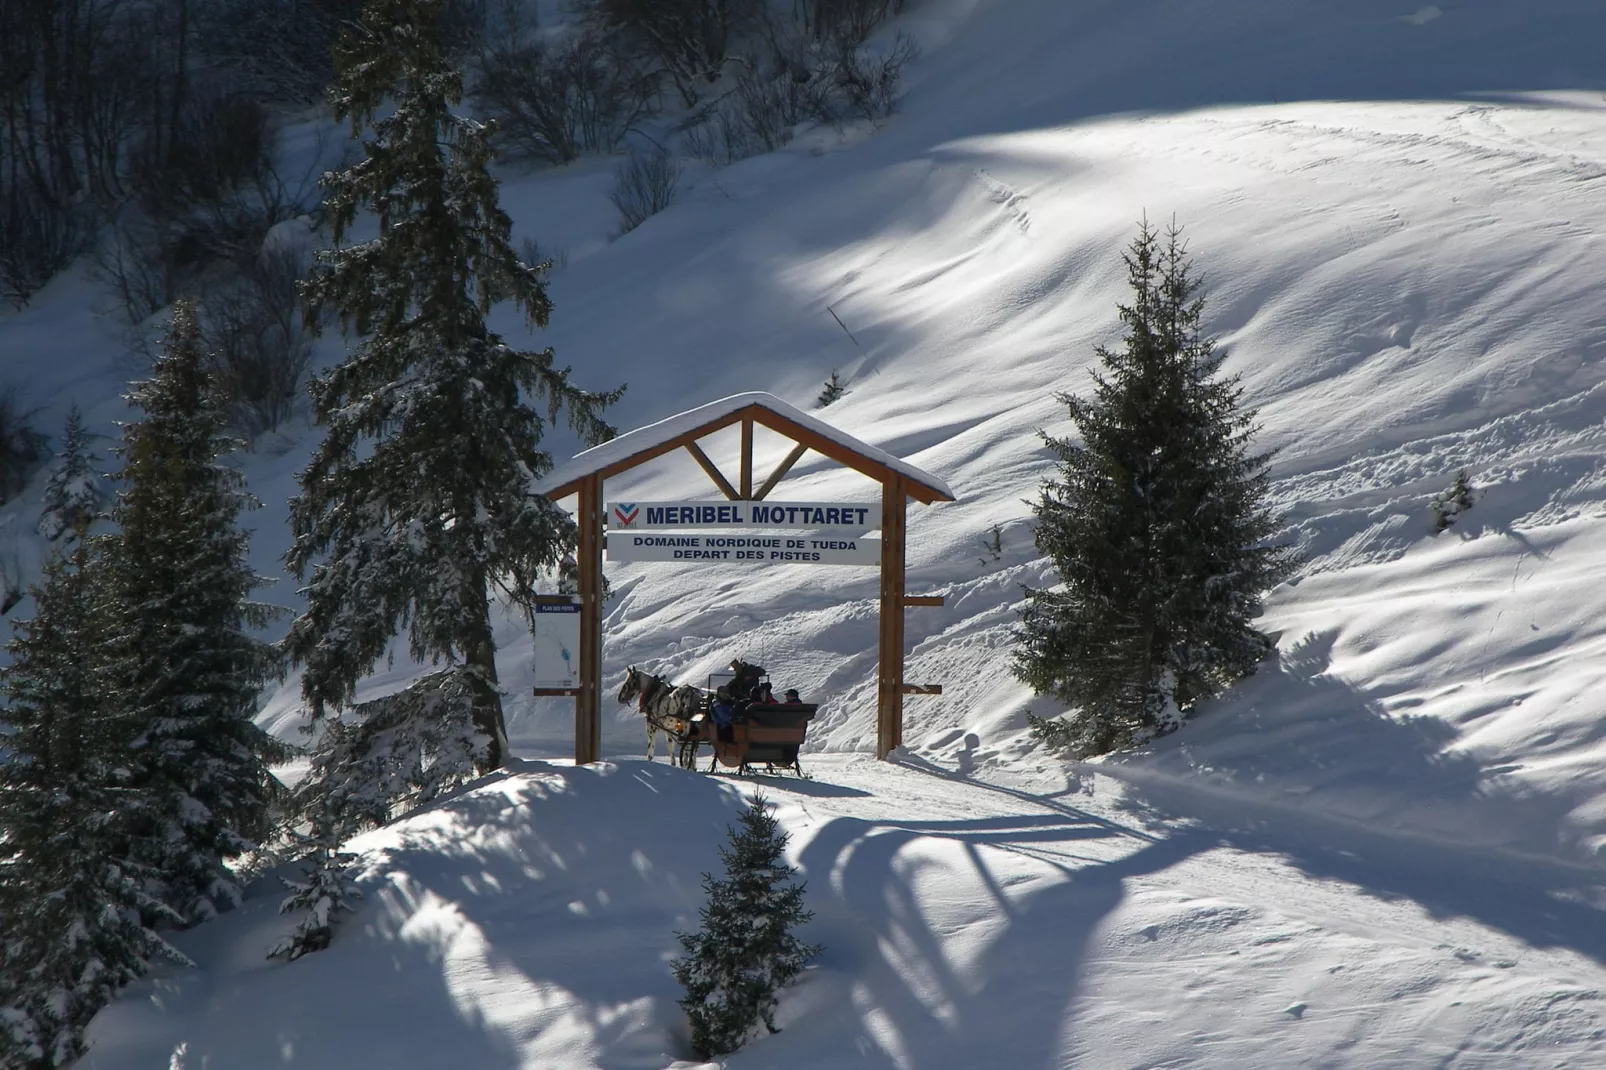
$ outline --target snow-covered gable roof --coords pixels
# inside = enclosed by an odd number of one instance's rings
[[[944,480],[840,430],[766,392],[746,392],[720,399],[631,431],[583,452],[560,464],[537,484],[537,492],[555,499],[577,491],[580,481],[592,475],[610,476],[628,470],[722,428],[750,419],[845,465],[881,481],[894,473],[905,480],[909,497],[924,503],[955,500],[952,492]]]

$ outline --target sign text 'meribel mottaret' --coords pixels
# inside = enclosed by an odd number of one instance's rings
[[[611,502],[606,513],[609,531],[686,530],[696,528],[760,528],[802,530],[850,529],[860,532],[881,527],[881,504],[841,502],[817,503],[746,501],[713,502]]]

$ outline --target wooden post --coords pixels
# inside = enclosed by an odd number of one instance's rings
[[[753,455],[754,421],[750,416],[741,421],[741,440],[739,480],[740,497],[745,500],[751,500],[753,496]]]
[[[602,477],[590,474],[581,483],[578,494],[578,593],[580,604],[579,687],[576,696],[575,727],[575,760],[577,765],[595,762],[600,758],[601,653],[601,590],[603,522]]]
[[[883,495],[878,682],[877,756],[881,759],[901,744],[904,655],[905,538],[907,499],[903,477],[893,473],[883,482]]]

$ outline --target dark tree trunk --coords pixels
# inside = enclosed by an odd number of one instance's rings
[[[473,669],[474,704],[473,709],[473,722],[477,730],[484,734],[489,741],[487,752],[479,771],[483,774],[502,767],[506,762],[508,747],[503,710],[495,662],[495,648],[485,598],[485,587],[482,583],[478,589],[478,618],[464,642],[464,662]]]

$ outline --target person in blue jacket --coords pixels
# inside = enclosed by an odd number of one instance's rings
[[[730,743],[734,741],[733,727],[735,707],[730,694],[726,688],[721,687],[716,692],[711,711],[716,730],[718,741]]]

